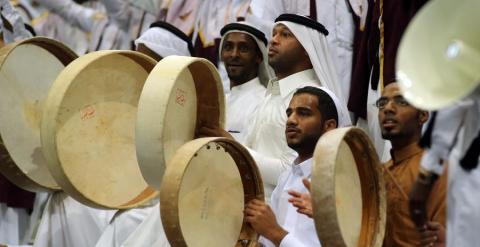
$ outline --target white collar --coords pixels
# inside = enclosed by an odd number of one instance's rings
[[[295,165],[295,163],[292,167],[292,172],[296,175],[303,177],[310,177],[313,163],[313,158],[309,158],[311,159],[308,159],[299,164]]]
[[[280,91],[280,95],[284,98],[307,82],[311,82],[316,81],[318,82],[318,79],[313,69],[308,69],[288,76],[278,81]]]
[[[261,86],[261,85],[260,81],[258,77],[256,77],[251,80],[240,85],[235,86],[231,88],[230,92],[241,91],[246,91],[252,89],[256,87]]]

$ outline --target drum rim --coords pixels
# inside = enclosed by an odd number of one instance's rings
[[[85,205],[96,208],[105,209],[125,209],[137,207],[149,202],[154,198],[158,196],[159,192],[148,186],[133,199],[121,205],[111,205],[97,201],[84,194],[82,190],[72,183],[69,177],[70,176],[64,169],[64,165],[60,161],[57,148],[56,135],[57,124],[56,120],[60,108],[64,100],[64,96],[73,80],[91,63],[109,56],[124,56],[137,62],[142,61],[139,65],[146,69],[147,73],[154,67],[156,61],[148,56],[138,52],[122,50],[107,50],[105,51],[97,51],[81,56],[64,69],[54,82],[45,103],[45,109],[42,117],[41,132],[41,141],[48,167],[54,178],[64,191],[78,201]],[[141,195],[144,199],[138,199]]]
[[[3,142],[0,132],[0,156],[2,156],[2,160],[0,162],[4,164],[0,170],[1,173],[11,182],[17,186],[28,191],[35,192],[49,192],[61,190],[61,186],[47,186],[31,178],[28,174],[24,173],[18,164],[14,160],[14,159]],[[76,59],[78,55],[66,45],[56,40],[45,37],[35,37],[12,43],[6,45],[0,49],[0,67],[2,67],[7,60],[10,54],[19,46],[27,44],[31,44],[39,47],[54,55],[65,67],[70,63]],[[44,168],[48,169],[46,163]]]
[[[215,82],[215,85],[210,85],[216,88],[217,93],[218,105],[218,124],[219,128],[224,128],[225,120],[225,102],[223,88],[220,76],[212,63],[203,58],[179,56],[169,56],[159,61],[151,72],[147,79],[139,101],[139,108],[137,116],[136,133],[136,148],[140,169],[146,181],[154,188],[160,189],[161,185],[161,180],[164,176],[168,161],[164,148],[166,127],[162,124],[158,124],[158,119],[164,119],[169,111],[169,107],[168,102],[171,97],[175,97],[173,89],[179,77],[186,71],[190,71],[193,67],[200,66],[205,69]],[[195,129],[202,125],[200,119],[198,102],[197,106]],[[160,91],[168,92],[169,97],[166,99],[155,96],[160,94]],[[198,85],[197,78],[201,75],[195,75],[191,72],[194,85]],[[198,101],[200,88],[196,87],[195,90]],[[176,68],[171,68],[173,64]]]
[[[172,246],[188,246],[185,240],[181,229],[178,205],[180,186],[183,180],[184,171],[188,168],[190,162],[197,152],[206,145],[213,143],[220,145],[226,149],[235,161],[237,168],[241,165],[246,167],[250,173],[253,183],[246,184],[247,176],[239,170],[245,191],[254,190],[250,193],[245,195],[245,203],[253,199],[258,199],[264,201],[264,190],[260,172],[253,159],[246,148],[237,142],[228,138],[218,137],[208,137],[204,138],[199,138],[188,142],[181,146],[169,161],[162,184],[160,191],[160,211],[161,219],[167,239]],[[245,240],[255,242],[258,238],[258,234],[245,221],[242,226],[238,241]],[[229,149],[238,152],[232,155]],[[251,187],[246,190],[246,186]]]
[[[380,162],[373,145],[364,131],[355,127],[349,127],[332,130],[326,133],[320,138],[315,149],[314,158],[315,160],[312,169],[312,184],[313,216],[316,228],[317,234],[322,244],[330,246],[347,246],[343,238],[339,224],[336,208],[335,189],[335,176],[324,177],[319,174],[335,174],[335,166],[322,166],[321,163],[335,164],[339,154],[338,152],[340,144],[344,141],[352,151],[359,174],[362,191],[362,223],[359,241],[359,246],[378,247],[382,246],[386,221],[386,191]],[[365,188],[373,189],[379,193],[370,194],[367,198]],[[360,166],[359,160],[362,160],[370,166]]]

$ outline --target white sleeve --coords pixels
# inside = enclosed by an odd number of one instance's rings
[[[72,0],[35,0],[44,6],[51,11],[57,14],[63,18],[68,22],[74,26],[76,26],[86,32],[91,32],[93,28],[95,21],[102,18],[99,18],[102,14],[93,9],[85,7],[76,3]]]
[[[5,43],[9,43],[29,38],[33,36],[25,27],[25,23],[20,15],[17,10],[14,9],[9,0],[0,0],[1,13],[4,18],[2,18],[2,26],[3,38]],[[10,30],[6,27],[11,27],[11,30]],[[4,21],[9,22],[4,24]]]
[[[293,150],[287,150],[279,157],[269,157],[247,147],[248,150],[256,162],[261,174],[262,178],[264,184],[269,184],[273,186],[277,186],[277,181],[281,174],[290,167],[294,160],[297,155]]]
[[[456,141],[457,135],[464,120],[466,111],[470,105],[468,102],[459,102],[459,103],[452,105],[437,112],[431,136],[431,147],[427,149],[422,158],[421,163],[421,167],[438,175],[442,174],[444,170],[444,166],[441,164],[441,160],[447,161],[451,151]]]
[[[108,16],[114,20],[122,30],[127,30],[129,26],[130,16],[131,16],[130,9],[130,3],[124,0],[101,0],[101,1],[104,5],[107,12]]]
[[[279,247],[308,247],[306,246],[292,234],[290,233],[288,233],[282,240],[280,243]]]

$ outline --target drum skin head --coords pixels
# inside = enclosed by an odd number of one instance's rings
[[[147,56],[134,51],[98,51],[80,57],[66,67],[58,77],[51,89],[46,102],[41,125],[41,140],[50,171],[63,190],[80,202],[92,207],[121,209],[139,206],[158,195],[157,191],[147,185],[141,174],[136,157],[135,144],[135,124],[139,97],[148,74],[155,65],[155,61]]]
[[[443,0],[428,1],[423,8],[416,14],[405,31],[398,50],[396,73],[402,93],[407,100],[416,107],[427,110],[436,110],[449,105],[469,95],[480,83],[480,34],[478,30],[480,1],[476,0],[461,0],[457,1]]]
[[[380,247],[383,241],[386,219],[386,198],[384,184],[379,160],[373,147],[367,136],[361,129],[351,127],[335,129],[324,133],[317,143],[314,154],[314,163],[311,180],[312,186],[313,214],[317,232],[321,243],[325,246],[353,247],[357,246],[372,247]]]
[[[40,125],[44,104],[50,88],[58,75],[68,64],[78,57],[71,49],[57,41],[42,37],[36,37],[7,45],[0,50],[0,112],[1,116],[0,121],[0,172],[6,176],[11,182],[24,189],[35,192],[59,190],[60,188],[49,172],[42,150],[40,136]]]
[[[247,150],[235,141],[219,137],[215,138],[199,138],[182,145],[170,160],[167,167],[160,191],[161,219],[168,240],[173,247],[182,246],[196,247],[205,246],[235,246],[241,240],[256,242],[258,236],[248,225],[243,223],[244,213],[244,204],[254,198],[264,200],[263,187],[259,171]]]
[[[139,103],[136,130],[136,140],[137,154],[141,171],[148,184],[157,189],[160,187],[166,164],[179,147],[185,143],[194,139],[197,129],[203,126],[219,127],[223,128],[225,115],[224,110],[224,95],[221,80],[214,65],[205,59],[179,56],[170,56],[163,59],[157,64],[148,77],[141,95]]]

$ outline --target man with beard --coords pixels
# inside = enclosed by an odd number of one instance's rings
[[[306,189],[303,185],[302,179],[311,177],[312,158],[318,139],[327,131],[337,128],[338,118],[337,109],[333,94],[326,89],[307,86],[296,91],[286,111],[287,118],[285,132],[286,140],[289,147],[296,151],[298,155],[291,168],[281,174],[277,186],[272,194],[271,207],[262,201],[254,199],[247,204],[245,210],[246,221],[263,237],[259,241],[266,246],[294,246],[298,247],[305,246],[320,246],[313,220],[297,212],[293,205],[289,203],[289,191],[294,190],[306,193]]]
[[[222,38],[220,44],[220,57],[225,66],[230,82],[230,90],[226,95],[226,130],[233,135],[236,140],[243,143],[245,131],[261,101],[265,95],[265,86],[270,78],[270,69],[267,62],[267,52],[266,50],[267,40],[264,34],[254,27],[244,22],[239,22],[235,23],[231,23],[222,28],[221,32]]]
[[[277,18],[270,43],[268,55],[268,62],[273,69],[277,78],[270,80],[267,92],[247,131],[244,144],[255,160],[261,173],[266,199],[268,201],[281,173],[290,167],[297,154],[287,145],[284,134],[285,125],[287,118],[285,111],[296,89],[308,86],[317,87],[324,86],[333,92],[335,96],[334,100],[338,110],[338,126],[342,127],[351,124],[345,102],[337,92],[341,94],[340,88],[337,82],[334,65],[331,59],[326,39],[328,32],[322,24],[303,16],[288,14],[283,14]],[[217,136],[232,137],[228,133],[222,130],[214,129],[204,125],[200,132],[203,136]]]
[[[379,109],[379,119],[383,138],[390,141],[392,145],[391,154],[393,158],[384,165],[384,175],[387,193],[387,221],[385,237],[383,246],[387,247],[394,246],[445,246],[446,191],[447,175],[442,175],[434,186],[430,197],[427,202],[426,224],[419,229],[415,225],[414,221],[410,217],[408,195],[412,189],[417,176],[421,172],[420,161],[424,151],[418,145],[421,135],[422,126],[428,120],[428,112],[419,110],[408,104],[401,94],[397,83],[391,83],[385,87],[381,97],[377,100],[376,105]],[[299,212],[312,218],[312,201],[309,191],[304,191],[311,186],[307,180],[303,180],[306,188],[296,189],[288,192],[292,197],[288,200]]]
[[[410,217],[408,196],[421,169],[420,163],[423,152],[418,143],[421,137],[422,126],[428,119],[428,112],[419,110],[410,105],[403,97],[397,84],[391,83],[385,87],[381,97],[377,100],[376,105],[379,109],[379,120],[383,138],[390,141],[392,145],[391,155],[392,159],[385,164],[384,171],[387,193],[387,222],[384,246],[442,246],[445,242],[446,196],[446,189],[447,179],[446,175],[441,176],[433,188],[431,196],[427,202],[426,224],[419,232],[414,222]]]

